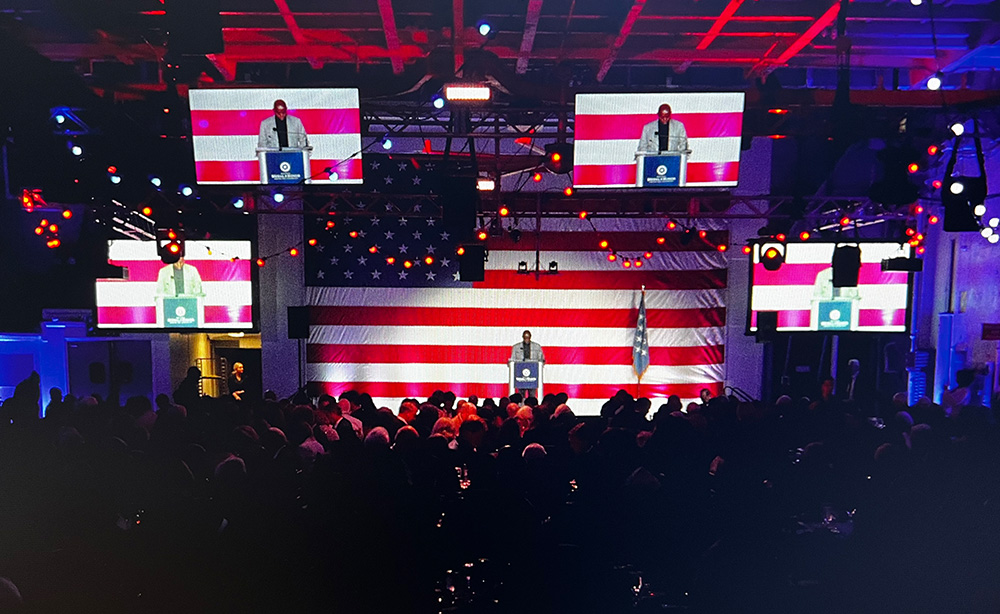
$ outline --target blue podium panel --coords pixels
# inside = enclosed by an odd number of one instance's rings
[[[198,328],[198,299],[194,297],[163,297],[163,319],[164,327],[169,328]]]
[[[530,389],[534,390],[539,387],[539,362],[535,361],[515,361],[514,366],[514,377],[515,389],[522,390]]]
[[[644,158],[643,165],[643,185],[654,187],[676,187],[681,185],[681,157],[678,153],[671,155],[649,155]]]
[[[825,300],[819,302],[817,306],[818,326],[818,330],[825,331],[846,331],[851,330],[852,320],[852,300]]]
[[[290,150],[286,151],[270,151],[265,153],[267,178],[264,182],[271,184],[296,184],[303,183],[308,176],[304,167],[304,158],[301,150]]]

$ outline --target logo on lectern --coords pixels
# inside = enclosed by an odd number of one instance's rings
[[[840,320],[841,315],[840,310],[834,309],[829,312],[828,316],[830,321],[836,322]]]
[[[186,316],[186,309],[182,306],[177,306],[175,310],[175,314],[178,318],[182,318]]]
[[[531,372],[529,369],[526,368],[522,370],[522,376],[527,377],[529,376]]]
[[[279,170],[280,168],[281,172],[286,173],[290,172],[292,167],[290,163],[286,161],[282,161],[279,165]]]
[[[655,171],[658,176],[662,176],[666,175],[667,171],[667,167],[666,166],[661,164],[656,167]]]

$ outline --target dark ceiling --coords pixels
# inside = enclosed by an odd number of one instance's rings
[[[984,90],[1000,88],[994,73],[1000,59],[1000,3],[987,0],[925,0],[917,7],[907,0],[357,0],[347,3],[305,0],[0,0],[4,29],[51,60],[69,63],[96,88],[110,88],[118,97],[164,87],[171,17],[179,19],[173,34],[218,36],[218,22],[204,16],[220,9],[223,49],[181,62],[190,68],[185,80],[234,81],[276,85],[352,84],[373,95],[394,94],[412,89],[429,78],[446,79],[465,72],[504,73],[511,89],[554,82],[573,87],[643,88],[667,86],[744,88],[758,78],[774,74],[784,87],[834,88],[836,68],[849,51],[853,89],[916,89],[937,70],[945,73],[945,88]],[[485,19],[494,27],[490,38],[479,35],[478,24]]]

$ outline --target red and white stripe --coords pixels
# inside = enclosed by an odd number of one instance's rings
[[[573,186],[588,188],[620,188],[635,187],[636,179],[635,155],[644,125],[656,120],[657,110],[662,103],[670,104],[674,118],[684,124],[691,151],[687,168],[687,187],[733,187],[738,182],[744,101],[744,93],[670,93],[666,94],[579,94],[576,98],[574,122],[574,159]]]
[[[753,278],[751,294],[751,331],[756,329],[757,312],[762,311],[778,311],[778,330],[816,330],[811,321],[817,276],[831,270],[834,243],[791,243],[786,246],[785,261],[777,271],[767,271],[759,260],[759,254],[768,246],[758,245],[753,256]],[[857,290],[859,298],[856,330],[863,331],[905,332],[909,292],[909,273],[881,270],[881,260],[889,258],[910,256],[910,246],[893,243],[861,243],[861,265]]]
[[[711,245],[699,239],[683,249],[674,235],[663,247],[654,242],[658,233],[640,231],[603,233],[616,249],[637,255],[648,249],[655,254],[637,271],[606,260],[606,252],[589,250],[599,240],[595,233],[544,231],[542,266],[555,259],[560,269],[557,275],[517,275],[518,261],[534,262],[533,238],[528,232],[518,245],[504,239],[490,239],[485,281],[459,288],[307,288],[311,324],[307,355],[307,380],[326,392],[337,395],[352,388],[371,393],[377,405],[396,409],[404,397],[426,398],[436,390],[451,390],[459,396],[502,397],[508,393],[508,357],[526,328],[545,352],[544,391],[569,393],[570,405],[577,414],[594,414],[619,389],[653,398],[658,406],[670,393],[694,400],[703,387],[721,394],[725,371],[726,261]],[[651,363],[639,386],[631,362],[641,285],[645,284]],[[724,241],[725,232],[712,231],[709,236]],[[562,220],[546,220],[547,227],[567,223]]]
[[[259,183],[261,179],[256,150],[261,121],[273,115],[273,102],[282,98],[288,106],[289,114],[301,120],[312,148],[311,165],[313,175],[329,166],[339,174],[335,182],[324,173],[312,179],[312,183],[362,183],[360,120],[358,89],[304,89],[267,88],[263,89],[231,89],[191,90],[190,95],[192,138],[198,183],[223,184]]]
[[[253,300],[251,244],[245,241],[186,241],[185,246],[185,263],[197,268],[202,279],[204,293],[204,327],[236,330],[253,328]],[[98,326],[102,328],[156,328],[156,281],[159,270],[165,266],[156,254],[156,242],[120,240],[109,243],[109,263],[127,268],[127,279],[96,279],[96,298]]]

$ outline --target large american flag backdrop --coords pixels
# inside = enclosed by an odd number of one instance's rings
[[[336,395],[351,388],[369,392],[377,404],[395,408],[404,397],[426,398],[437,389],[454,391],[458,396],[502,397],[508,393],[508,357],[526,328],[545,352],[544,391],[569,393],[574,412],[591,415],[620,388],[642,396],[695,398],[702,387],[720,393],[724,376],[725,303],[727,275],[725,257],[714,246],[727,241],[728,232],[717,230],[685,242],[679,231],[663,232],[664,220],[595,219],[599,232],[580,219],[545,219],[537,236],[534,220],[521,220],[521,240],[515,244],[508,235],[489,238],[484,282],[460,282],[454,237],[441,227],[441,220],[412,210],[410,215],[338,216],[336,232],[319,232],[317,245],[306,248],[306,282],[311,324],[307,352],[307,378],[313,388]],[[365,157],[365,180],[391,188],[433,185],[426,167],[416,168],[409,160]],[[646,290],[649,367],[638,382],[632,361],[642,285]],[[603,239],[620,252],[636,256],[652,251],[641,267],[622,268],[621,259],[611,263],[598,243]],[[540,240],[542,274],[518,274],[518,263],[525,260],[534,270],[536,237]],[[558,263],[558,274],[547,273],[550,260]]]

